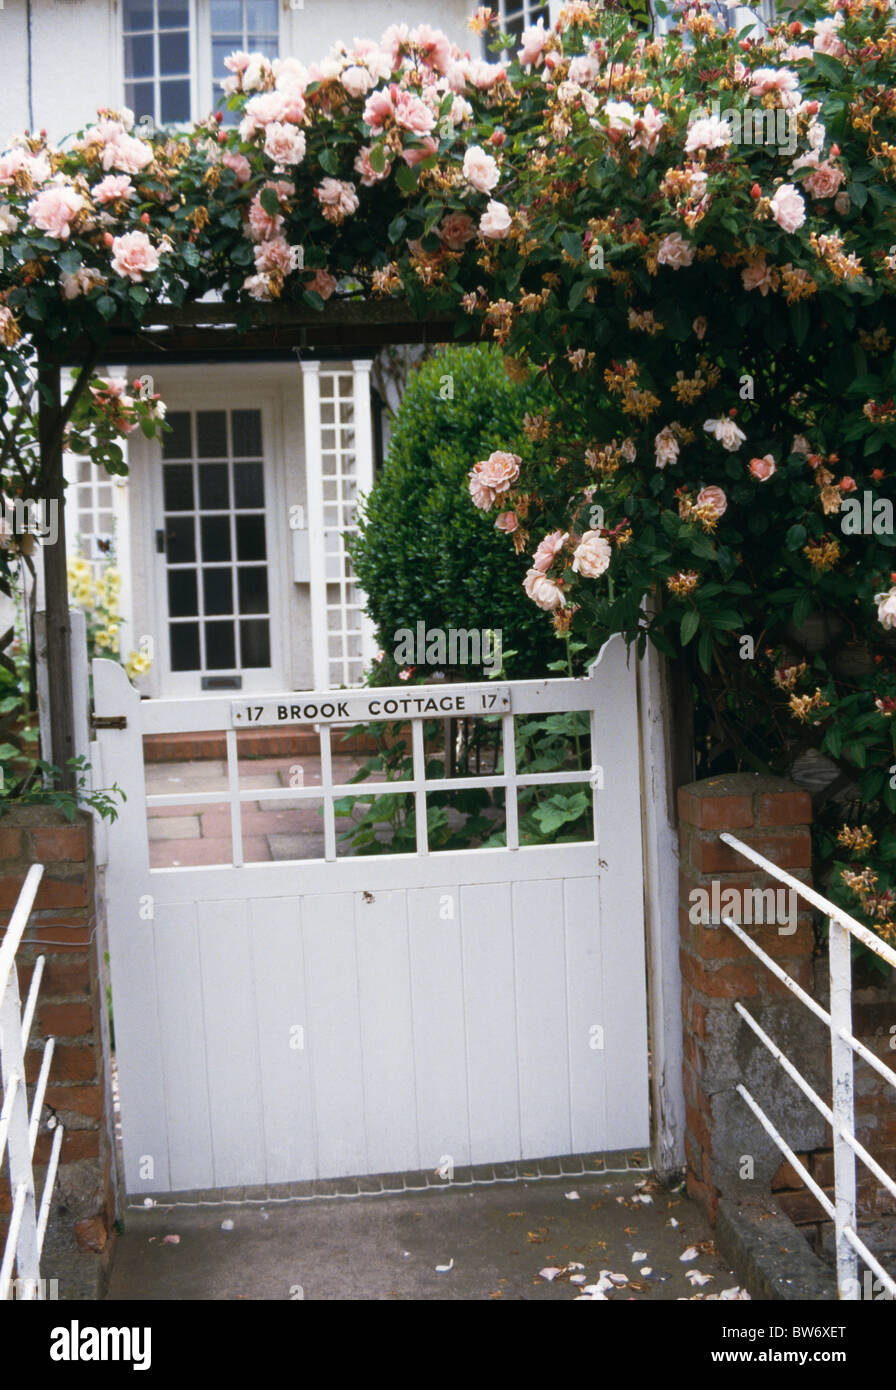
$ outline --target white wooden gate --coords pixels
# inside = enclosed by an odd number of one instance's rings
[[[222,697],[141,701],[116,663],[94,662],[99,774],[125,788],[128,803],[108,833],[107,912],[126,1187],[131,1196],[435,1168],[448,1155],[456,1166],[643,1146],[649,1143],[645,954],[636,672],[620,639],[610,641],[585,679],[258,696],[253,705]],[[236,730],[246,723],[274,723],[295,705],[305,720],[318,712],[323,787],[264,792],[265,800],[323,796],[325,859],[243,864],[240,806],[260,793],[239,787]],[[229,802],[234,826],[231,865],[150,870],[142,735],[211,729],[226,730],[230,791],[158,796],[167,803]],[[424,781],[424,721],[453,708],[502,713],[504,770],[481,777]],[[413,781],[332,785],[331,743],[373,698],[371,717],[409,718],[413,736]],[[333,801],[349,792],[412,792],[416,803],[417,852],[337,859]],[[507,847],[429,853],[425,793],[473,785],[507,788]],[[593,796],[595,840],[518,848],[517,787],[577,781]],[[589,712],[592,765],[576,772],[517,774],[514,719],[571,710]]]

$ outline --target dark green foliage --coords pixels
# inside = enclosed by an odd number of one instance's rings
[[[369,497],[353,552],[354,564],[384,651],[393,652],[396,630],[425,622],[428,628],[500,629],[507,675],[518,679],[542,674],[559,652],[549,617],[526,598],[521,585],[530,560],[515,554],[511,538],[495,529],[494,516],[475,510],[468,492],[468,473],[474,464],[499,448],[525,455],[522,416],[539,408],[534,386],[510,382],[497,347],[447,348],[415,369],[398,410],[385,466]],[[470,667],[450,674],[479,678],[482,673]]]

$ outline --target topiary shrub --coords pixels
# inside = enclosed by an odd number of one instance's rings
[[[396,647],[395,631],[425,622],[427,629],[501,630],[506,674],[519,678],[545,674],[547,663],[562,654],[550,625],[525,596],[522,586],[528,563],[523,555],[515,556],[493,520],[469,506],[468,474],[473,465],[498,448],[522,453],[524,445],[522,424],[525,413],[537,408],[532,384],[509,380],[498,347],[447,347],[414,370],[396,415],[386,463],[363,508],[359,533],[351,546],[353,562],[384,651],[390,656]],[[475,667],[445,668],[449,675],[479,676]]]

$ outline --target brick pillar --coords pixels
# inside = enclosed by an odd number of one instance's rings
[[[779,887],[718,838],[727,830],[808,885],[811,881],[811,802],[808,793],[781,779],[738,773],[693,783],[679,789],[680,895],[680,933],[686,1113],[687,1185],[691,1195],[701,1200],[713,1222],[720,1194],[743,1197],[749,1185],[768,1191],[781,1156],[735,1088],[742,1082],[797,1153],[825,1144],[825,1124],[733,1008],[740,1001],[822,1096],[826,1093],[824,1070],[828,1059],[827,1031],[719,919],[728,914],[799,984],[812,994],[814,941],[811,910],[785,890],[773,906],[783,909],[780,920],[769,899],[758,900],[752,891]]]
[[[66,1297],[66,1284],[82,1292],[89,1284],[82,1269],[73,1279],[69,1257],[76,1249],[101,1257],[100,1266],[107,1266],[115,1217],[112,1149],[106,1103],[107,1089],[103,1057],[104,999],[95,934],[95,881],[91,817],[81,812],[72,823],[52,806],[13,807],[0,821],[0,933],[2,937],[29,865],[40,862],[45,870],[17,958],[20,995],[24,1003],[37,957],[47,956],[26,1064],[29,1086],[38,1076],[45,1038],[54,1036],[56,1043],[34,1159],[36,1186],[39,1198],[53,1135],[47,1123],[54,1112],[65,1128],[52,1215],[45,1246],[44,1277],[50,1280],[63,1273],[59,1296]],[[11,1202],[6,1171],[0,1178],[0,1240],[4,1234]]]

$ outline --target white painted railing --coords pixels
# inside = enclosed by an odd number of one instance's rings
[[[39,1209],[36,1200],[32,1162],[54,1049],[54,1038],[47,1039],[29,1113],[25,1068],[25,1058],[46,958],[41,956],[36,963],[23,1013],[21,1009],[15,956],[28,921],[44,868],[34,864],[28,871],[0,948],[0,1076],[3,1098],[0,1114],[0,1166],[5,1149],[8,1153],[12,1209],[0,1269],[0,1301],[7,1301],[13,1292],[13,1263],[16,1267],[15,1293],[18,1298],[33,1300],[42,1298],[44,1285],[40,1278],[40,1260],[63,1136],[63,1125],[56,1126]]]
[[[857,1234],[856,1165],[857,1156],[895,1198],[896,1184],[855,1137],[853,1052],[857,1054],[895,1088],[896,1074],[852,1034],[851,936],[896,969],[896,951],[843,910],[726,831],[719,838],[827,916],[829,923],[830,1013],[819,1005],[728,916],[720,919],[764,965],[829,1028],[831,1039],[832,1101],[829,1107],[739,1001],[734,1003],[737,1012],[833,1130],[835,1201],[832,1203],[743,1084],[736,1089],[765,1130],[835,1224],[838,1292],[840,1299],[854,1301],[862,1297],[856,1268],[859,1255],[891,1296],[896,1297],[896,1283]]]

